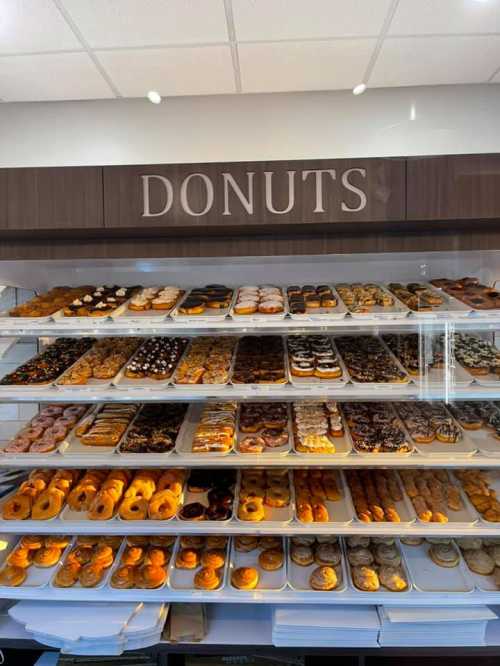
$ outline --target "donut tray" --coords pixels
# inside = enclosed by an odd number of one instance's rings
[[[174,452],[176,443],[183,434],[187,418],[187,410],[176,438],[176,442],[174,442],[174,446],[168,451],[160,453],[138,453],[122,451],[122,447],[127,441],[129,433],[135,422],[138,418],[145,405],[141,405],[119,442],[115,450],[120,456],[131,461],[139,460],[137,456],[146,455],[149,461],[156,461],[159,466],[166,462],[166,458]]]
[[[62,383],[63,378],[72,371],[74,367],[92,353],[93,349],[92,347],[65,371],[62,374],[54,383],[55,387],[60,390],[74,390],[78,391],[85,390],[92,390],[96,388],[103,389],[110,388],[118,375],[121,371],[121,368],[112,378],[106,379],[89,378],[84,384],[66,384]],[[124,365],[128,363],[135,354],[134,352],[129,358]]]
[[[350,496],[342,470],[336,470],[335,474],[338,488],[342,497],[339,501],[324,500],[324,503],[332,520],[320,524],[334,529],[339,527],[348,525],[353,522],[355,515]],[[314,531],[314,527],[320,523],[315,522],[309,523],[303,522],[298,516],[296,502],[295,504],[295,521],[297,525],[311,531]],[[295,486],[294,488],[294,496],[295,494]]]
[[[325,462],[331,461],[332,456],[338,457],[340,456],[345,457],[352,453],[352,445],[347,435],[347,427],[341,410],[338,410],[342,419],[344,434],[340,437],[334,437],[328,433],[327,435],[329,440],[335,447],[334,453],[322,453],[302,452],[297,449],[297,443],[295,437],[295,433],[293,433],[293,450],[295,455],[302,457],[311,457],[315,460],[324,458]],[[313,398],[312,402],[323,402],[321,399],[315,400]],[[294,403],[307,402],[307,400],[301,400]],[[292,432],[293,430],[293,415],[292,417]]]
[[[206,460],[218,457],[225,457],[233,451],[235,442],[233,437],[233,443],[229,450],[222,452],[218,451],[198,453],[192,451],[192,444],[196,429],[199,423],[204,406],[203,403],[194,403],[189,406],[186,414],[181,432],[179,432],[175,446],[175,450],[178,454],[188,458],[195,458],[198,460]]]
[[[59,447],[59,452],[65,456],[79,456],[87,454],[108,456],[117,450],[119,443],[108,446],[94,446],[83,444],[76,435],[76,430],[82,421],[93,413],[98,413],[101,408],[105,403],[98,403],[78,421],[74,428],[71,430],[62,446]],[[129,425],[130,426],[135,417],[134,417]]]
[[[177,366],[182,359],[189,345],[189,342],[185,350],[181,355],[176,365],[173,369],[171,375],[166,379],[157,380],[148,377],[140,378],[129,378],[125,376],[126,369],[128,364],[133,361],[140,352],[143,346],[141,345],[123,367],[113,380],[112,385],[116,389],[125,391],[129,389],[139,388],[144,389],[164,389],[171,385]],[[164,336],[167,337],[178,337],[176,336]]]
[[[316,593],[319,591],[312,588],[310,584],[310,577],[314,570],[321,566],[315,563],[305,566],[298,565],[291,559],[291,551],[293,544],[289,542],[288,547],[287,569],[288,573],[288,583],[291,589],[301,593],[307,592]],[[336,588],[327,592],[334,593],[345,592],[347,588],[347,572],[344,551],[340,545],[341,559],[340,564],[334,567],[337,574],[338,583]]]
[[[40,520],[40,521],[30,518],[23,522],[29,522],[33,527],[31,533],[35,534],[37,533],[36,526],[39,524],[44,525],[54,520],[59,517],[62,519],[62,517],[64,510],[65,504],[63,503],[61,510],[57,515],[45,520]],[[0,500],[0,516],[4,515],[3,514],[3,508],[6,502],[16,494],[20,485],[20,482],[12,491],[5,494]],[[7,525],[12,522],[17,522],[17,520],[13,521],[4,519],[0,517],[0,521],[5,521]]]
[[[63,311],[61,309],[61,315],[57,322],[84,328],[85,327],[92,329],[96,328],[96,324],[112,325],[113,321],[113,317],[116,317],[127,310],[130,298],[111,312],[106,315],[92,317],[94,316],[65,316]]]
[[[355,510],[350,489],[346,478],[345,488],[347,492],[347,501],[352,511],[354,518],[352,523],[361,529],[376,531],[378,526],[396,525],[403,527],[410,527],[416,520],[416,515],[410,500],[407,495],[397,472],[395,470],[396,480],[399,485],[402,496],[402,500],[393,503],[401,519],[399,523],[393,523],[389,521],[371,522],[365,523],[359,519]]]
[[[342,319],[346,316],[348,310],[343,301],[336,290],[332,285],[328,285],[331,289],[333,294],[337,300],[337,305],[332,308],[323,307],[315,308],[306,308],[306,313],[302,314],[296,313],[291,313],[289,307],[289,298],[285,288],[285,290],[287,305],[290,318],[295,320],[304,322],[308,321],[315,322],[322,322],[327,323],[328,321]]]
[[[370,306],[370,310],[366,312],[353,312],[345,303],[341,297],[340,300],[346,307],[347,311],[353,319],[357,319],[361,320],[366,319],[379,319],[383,320],[390,319],[401,319],[406,318],[409,314],[410,310],[390,292],[389,292],[385,286],[379,283],[374,283],[385,293],[391,296],[394,300],[394,304],[391,306],[380,306],[378,305]],[[333,285],[337,291],[338,288],[338,284]]]
[[[432,293],[437,294],[443,298],[443,303],[440,305],[433,306],[431,312],[422,312],[413,310],[408,308],[411,317],[421,319],[433,319],[448,318],[450,314],[456,317],[468,317],[471,312],[471,308],[462,302],[445,292],[439,290],[428,282],[421,282]],[[408,307],[392,292],[390,292],[398,302]],[[386,285],[383,286],[390,291]]]
[[[177,369],[184,357],[188,355],[191,347],[195,338],[193,338],[188,344],[171,377],[171,383],[174,388],[176,388],[187,391],[193,391],[193,393],[211,393],[218,390],[224,391],[228,388],[234,365],[237,343],[235,344],[231,361],[228,373],[228,378],[226,382],[217,384],[213,383],[197,383],[195,384],[179,383],[176,380]],[[202,337],[211,337],[209,336],[199,336]]]
[[[228,579],[231,589],[239,593],[257,591],[282,591],[287,585],[287,581],[288,540],[282,538],[283,562],[281,568],[273,571],[268,571],[262,568],[259,564],[258,558],[263,549],[258,547],[249,552],[240,552],[236,550],[234,537],[231,541],[230,559],[228,575]],[[259,579],[256,587],[251,590],[243,590],[236,587],[232,584],[231,579],[233,571],[240,567],[251,567],[256,569],[259,574]]]
[[[348,553],[349,549],[346,542],[342,541],[343,553],[345,558],[349,584],[351,588],[364,597],[369,598],[373,598],[374,595],[381,593],[389,593],[400,596],[409,594],[413,587],[413,583],[405,558],[405,556],[400,547],[398,541],[394,541],[401,555],[401,567],[404,573],[405,578],[408,584],[406,590],[394,591],[389,589],[380,584],[379,590],[375,591],[367,591],[361,590],[355,585],[353,580],[351,566],[348,559]]]
[[[66,549],[64,555],[54,569],[51,579],[49,584],[51,588],[60,589],[60,587],[55,584],[55,579],[60,568],[64,566],[66,560],[71,550],[77,543],[77,537],[74,537],[72,541]],[[106,569],[100,582],[96,585],[90,588],[91,589],[101,589],[106,586],[110,577],[113,566],[119,554],[123,547],[123,542],[114,554],[113,563]],[[78,579],[71,587],[72,589],[90,589],[82,586]]]
[[[294,488],[292,474],[290,470],[288,472],[288,478],[290,493],[290,500],[288,505],[283,507],[270,507],[264,503],[264,511],[265,515],[263,520],[259,521],[250,521],[239,518],[238,514],[240,502],[239,493],[241,482],[241,471],[238,469],[238,482],[235,494],[235,498],[234,517],[236,521],[242,525],[259,527],[285,527],[293,520],[295,511],[295,505]]]
[[[199,492],[193,492],[188,489],[188,483],[189,475],[188,475],[181,498],[175,520],[187,524],[194,523],[199,524],[199,522],[195,520],[185,520],[180,517],[180,511],[185,505],[196,502],[201,503],[206,509],[209,505],[208,496],[209,491]],[[234,520],[235,516],[235,508],[237,500],[238,484],[238,480],[232,490],[234,497],[233,504],[230,517],[226,520],[215,521],[211,520],[206,520],[200,521],[205,525],[215,526],[220,524],[222,531],[226,524]]]
[[[81,523],[93,523],[98,525],[111,522],[116,520],[118,515],[118,510],[121,499],[115,507],[115,511],[112,517],[105,520],[96,520],[96,521],[89,519],[87,511],[74,511],[69,505],[65,504],[60,514],[60,519],[62,522]],[[33,521],[33,524],[36,525],[37,521]],[[36,527],[34,529],[36,532]]]
[[[111,313],[111,318],[118,324],[140,325],[146,323],[150,323],[154,324],[169,317],[170,314],[185,296],[185,291],[182,289],[176,303],[172,307],[160,310],[151,308],[147,310],[130,310],[127,303],[127,307],[119,312]],[[163,287],[158,287],[156,288],[160,289]]]
[[[458,300],[460,304],[461,303],[467,308],[468,312],[472,314],[476,318],[483,318],[500,317],[500,308],[482,309],[477,309],[464,303],[464,302],[457,298],[454,300]],[[431,285],[435,289],[442,292],[450,297],[442,288],[437,286]]]
[[[496,458],[500,458],[500,439],[497,439],[494,435],[494,431],[483,425],[479,430],[465,430],[469,439],[477,450],[483,455],[487,457]]]
[[[248,433],[242,432],[239,428],[239,421],[242,405],[242,403],[238,403],[237,420],[236,439],[234,447],[234,453],[238,455],[246,458],[250,461],[257,456],[259,458],[265,458],[267,456],[288,456],[292,448],[293,436],[293,432],[291,423],[290,406],[288,403],[287,408],[288,415],[287,422],[288,442],[280,447],[265,447],[262,453],[256,454],[240,452],[239,443],[246,437],[258,436],[262,429],[261,429],[255,433]]]
[[[329,389],[341,388],[345,387],[349,380],[349,376],[342,358],[336,347],[333,336],[323,336],[329,338],[335,355],[336,355],[341,371],[341,376],[336,378],[321,378],[313,376],[296,376],[292,374],[290,356],[288,349],[288,337],[285,341],[285,353],[286,367],[288,374],[289,382],[294,386],[302,389],[315,388],[322,386]],[[301,337],[307,337],[306,335]]]
[[[235,289],[235,296],[229,314],[234,321],[253,323],[254,322],[265,321],[269,322],[283,320],[287,315],[289,311],[288,308],[288,300],[285,291],[282,287],[277,287],[280,291],[281,295],[283,298],[283,311],[274,313],[261,313],[257,312],[249,314],[240,314],[235,312],[235,307],[241,288]],[[259,285],[259,288],[270,287],[275,285]]]
[[[476,374],[472,372],[465,366],[460,365],[460,362],[457,360],[456,362],[463,370],[466,375],[473,381],[479,385],[484,387],[497,388],[500,384],[500,376],[495,373],[490,372],[484,375]],[[475,337],[481,337],[480,335],[476,334]],[[498,349],[496,345],[493,346]]]
[[[186,293],[183,297],[170,313],[170,317],[180,322],[190,323],[205,322],[213,322],[224,321],[229,315],[235,302],[237,289],[233,287],[233,293],[229,307],[218,309],[205,308],[204,312],[197,314],[182,314],[179,310],[185,300],[189,297],[190,289],[186,289]]]
[[[181,548],[181,541],[178,537],[177,539],[169,565],[168,585],[172,590],[192,590],[192,594],[195,599],[197,595],[201,595],[210,590],[199,590],[194,587],[194,576],[202,568],[201,564],[193,569],[178,569],[175,565],[177,555]],[[219,591],[225,587],[227,582],[229,555],[229,538],[225,548],[225,563],[220,576],[220,583],[218,587],[211,591],[215,592]]]
[[[155,588],[138,588],[134,586],[131,588],[121,588],[115,587],[112,583],[112,577],[114,573],[122,564],[122,558],[125,550],[129,544],[126,537],[125,537],[122,542],[119,549],[116,554],[114,561],[110,568],[109,573],[107,577],[106,584],[111,590],[119,592],[124,589],[139,589],[147,596],[149,593],[163,589],[167,584],[169,576],[169,567],[172,557],[172,555],[164,568],[167,574],[165,581],[159,586]],[[173,547],[169,550],[172,554]]]
[[[429,554],[431,544],[425,542],[419,545],[407,545],[399,543],[408,569],[412,578],[414,589],[423,592],[448,593],[471,593],[474,589],[474,584],[458,548],[454,546],[459,558],[459,564],[454,567],[445,567],[437,565],[431,558]]]
[[[60,561],[64,559],[69,551],[70,544],[63,550],[59,562],[50,567],[39,567],[32,564],[26,569],[27,576],[24,582],[18,587],[23,588],[42,588],[48,585],[54,573],[57,569]],[[5,550],[1,552],[0,563],[0,569],[3,568],[8,556],[19,546],[22,538],[15,535],[10,535],[7,537],[10,541],[9,545]],[[8,591],[14,589],[10,586],[0,586],[0,591],[4,591],[6,597],[8,595]]]
[[[275,390],[281,390],[289,383],[288,358],[286,347],[285,336],[281,336],[282,346],[282,354],[284,369],[285,381],[281,382],[269,383],[265,382],[259,383],[246,383],[235,381],[233,378],[233,373],[239,346],[239,341],[236,348],[233,363],[233,367],[231,375],[231,384],[235,386],[240,390],[257,391],[260,393],[264,390],[274,391]]]
[[[461,556],[464,566],[468,575],[476,589],[482,592],[499,592],[499,586],[495,584],[494,575],[492,574],[486,575],[482,575],[475,572],[471,570],[467,564],[466,560]]]
[[[500,495],[500,470],[490,469],[484,471],[490,488],[495,492],[498,498]],[[500,528],[500,522],[495,522],[487,521],[473,506],[466,494],[462,491],[465,503],[470,512],[474,512],[478,518],[480,523],[485,526],[495,528]],[[462,486],[458,478],[456,482],[462,490]]]

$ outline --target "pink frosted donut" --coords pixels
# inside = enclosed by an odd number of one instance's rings
[[[29,439],[19,436],[14,439],[10,441],[4,449],[5,452],[10,453],[24,453],[29,451],[32,443]]]
[[[44,428],[40,426],[34,426],[36,427],[31,427],[24,429],[19,433],[21,437],[25,438],[32,442],[36,440],[41,437],[44,431]]]
[[[64,417],[76,416],[78,418],[84,414],[87,408],[83,405],[73,405],[64,409],[63,414]]]
[[[76,416],[62,416],[56,420],[53,426],[54,427],[63,427],[67,430],[68,430],[75,425],[75,424],[78,420]]]
[[[46,430],[43,436],[42,441],[49,442],[53,441],[58,442],[62,441],[65,437],[67,433],[67,429],[61,426],[54,426]]]
[[[40,411],[40,416],[55,417],[59,417],[63,412],[63,407],[55,405],[51,405],[44,408]]]
[[[52,426],[56,420],[52,417],[46,417],[38,416],[34,418],[33,418],[30,423],[30,427],[37,427],[39,426],[45,429]]]
[[[33,443],[30,450],[30,453],[47,453],[52,451],[56,448],[56,444],[54,440],[49,441],[49,440],[42,439],[37,442]]]

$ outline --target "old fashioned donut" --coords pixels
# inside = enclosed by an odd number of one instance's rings
[[[124,520],[146,520],[148,513],[148,500],[138,496],[136,497],[129,497],[124,499],[121,504],[119,510],[119,516]]]
[[[159,479],[157,485],[157,491],[167,490],[171,491],[174,495],[178,497],[181,495],[183,486],[182,481],[182,476],[177,472],[169,470],[163,473]]]
[[[59,514],[63,506],[64,498],[64,492],[56,488],[50,488],[39,495],[32,507],[31,516],[33,520],[47,520],[53,518]]]
[[[78,512],[83,511],[88,511],[98,492],[96,485],[91,484],[81,485],[79,484],[69,493],[67,502],[71,509]]]
[[[290,493],[288,488],[283,487],[275,486],[268,489],[265,494],[265,504],[269,506],[278,508],[283,507],[288,505],[290,501]]]
[[[154,494],[149,503],[149,508],[148,510],[149,518],[153,520],[169,520],[176,514],[178,506],[178,499],[174,493],[169,490],[163,490]]]
[[[19,493],[7,500],[3,506],[2,511],[2,516],[4,520],[24,520],[30,517],[32,505],[32,499],[29,495],[19,494]]]
[[[113,517],[115,510],[116,503],[115,501],[108,491],[103,490],[98,492],[94,499],[88,512],[88,518],[91,520],[108,520]]]

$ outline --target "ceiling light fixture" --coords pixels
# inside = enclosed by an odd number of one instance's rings
[[[353,88],[352,93],[356,96],[363,94],[366,90],[367,87],[365,83],[360,83]]]
[[[147,93],[147,97],[150,102],[154,104],[159,104],[162,102],[162,98],[160,94],[156,91],[152,90]]]

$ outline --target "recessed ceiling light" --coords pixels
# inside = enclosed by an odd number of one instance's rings
[[[162,98],[160,94],[156,91],[152,90],[147,93],[147,97],[151,103],[155,104],[160,104],[162,100]]]
[[[355,96],[363,94],[366,90],[367,87],[365,83],[360,83],[354,87],[352,91]]]

